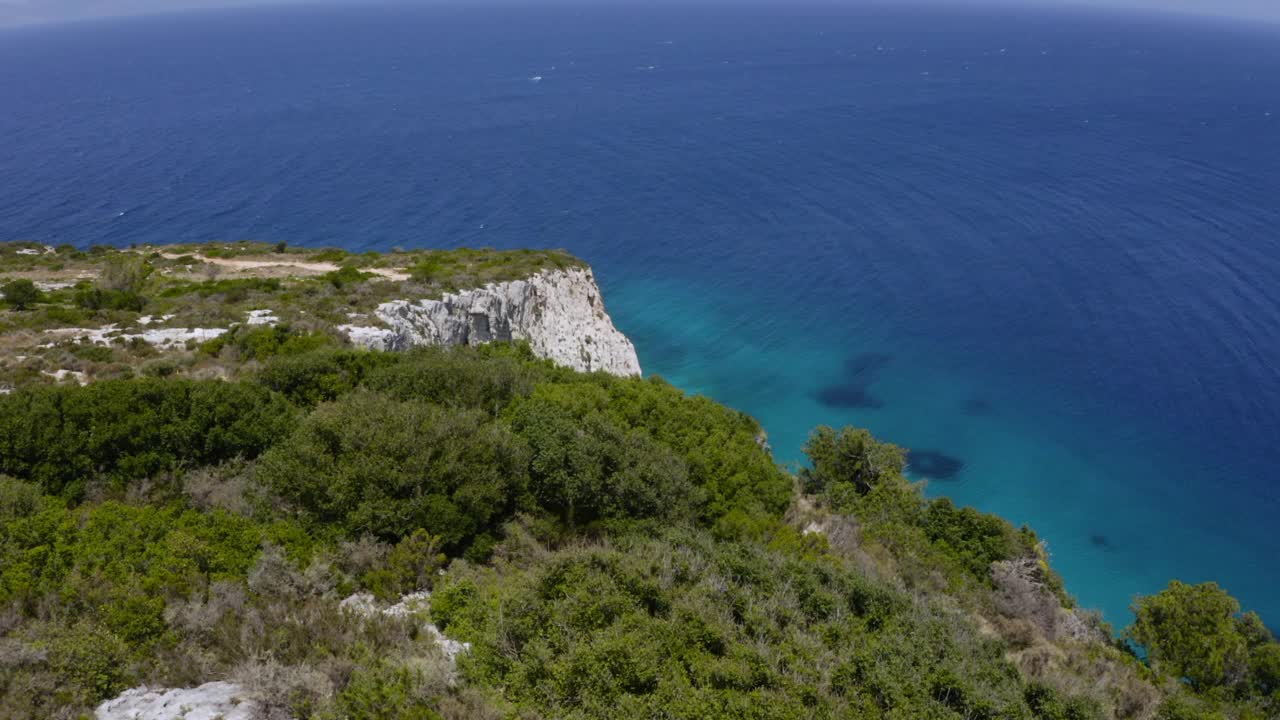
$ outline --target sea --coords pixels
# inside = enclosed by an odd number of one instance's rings
[[[750,413],[764,424],[779,462],[795,466],[812,427],[854,425],[913,450],[911,471],[932,496],[947,496],[1036,529],[1077,600],[1123,627],[1134,596],[1158,592],[1169,580],[1216,581],[1275,626],[1280,612],[1280,26],[1198,17],[1095,10],[841,2],[523,2],[486,1],[233,9],[0,30],[0,239],[83,245],[253,240],[363,250],[455,246],[566,248],[593,264],[615,324],[635,341],[645,372]]]

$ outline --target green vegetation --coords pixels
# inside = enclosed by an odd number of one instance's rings
[[[5,284],[0,290],[0,294],[8,305],[15,310],[21,311],[29,308],[40,300],[41,294],[32,281],[24,278],[11,281]]]
[[[903,475],[905,452],[858,429],[817,427],[805,447],[810,464],[793,476],[773,463],[762,429],[749,417],[661,381],[579,374],[535,359],[527,346],[496,345],[387,354],[346,349],[332,325],[394,293],[421,295],[578,262],[559,253],[431,252],[374,255],[240,244],[151,253],[0,246],[0,273],[72,277],[32,300],[6,283],[0,342],[41,339],[31,357],[0,370],[17,391],[0,397],[0,718],[77,718],[128,686],[180,687],[231,679],[249,690],[264,718],[374,719],[385,718],[717,718],[1097,720],[1101,718],[1258,720],[1280,716],[1280,642],[1220,587],[1177,584],[1134,603],[1136,621],[1119,639],[1093,615],[1074,607],[1033,531],[943,499],[930,499]],[[214,339],[168,350],[118,336],[143,327],[210,327],[229,328]],[[262,263],[272,258],[327,264],[304,275],[218,276],[213,259]],[[431,597],[396,614],[354,610],[342,600],[365,592],[385,607],[425,590]],[[426,622],[471,647],[452,663]],[[45,330],[107,326],[104,344]],[[49,367],[83,372],[88,385],[50,384]],[[249,324],[247,311],[268,308],[282,319],[274,325]]]
[[[1280,710],[1280,644],[1255,612],[1241,614],[1240,603],[1215,583],[1188,585],[1175,580],[1163,591],[1155,595],[1137,599],[1132,607],[1137,621],[1124,634],[1146,651],[1148,660],[1154,669],[1186,683],[1197,692],[1202,703],[1201,715],[1193,714],[1185,700],[1177,705],[1178,717],[1211,717],[1225,705],[1247,704],[1260,718]]]

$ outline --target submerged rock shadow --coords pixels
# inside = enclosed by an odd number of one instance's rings
[[[907,452],[907,466],[910,471],[918,475],[931,479],[942,481],[954,480],[967,464],[961,459],[936,450],[924,449],[912,449]]]

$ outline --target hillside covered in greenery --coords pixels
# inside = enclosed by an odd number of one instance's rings
[[[351,349],[329,334],[289,332],[271,341],[192,351],[222,360],[218,379],[140,370],[137,362],[82,386],[32,377],[0,397],[0,718],[79,718],[128,687],[192,687],[216,679],[240,683],[264,718],[388,719],[535,718],[831,718],[1081,720],[1099,718],[1273,718],[1280,715],[1280,646],[1265,625],[1215,585],[1182,585],[1135,603],[1136,622],[1119,635],[1072,602],[1033,531],[923,493],[904,477],[904,452],[857,429],[815,428],[806,449],[810,463],[796,475],[777,466],[754,419],[704,398],[688,396],[660,380],[577,373],[537,359],[519,344],[382,353]],[[430,599],[407,613],[355,613],[343,600],[367,592],[381,608],[423,591]],[[17,323],[48,299],[19,303],[10,302],[0,322]],[[470,646],[455,657],[425,625]]]

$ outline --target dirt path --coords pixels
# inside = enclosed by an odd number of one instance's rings
[[[227,258],[211,258],[196,254],[191,256],[204,263],[250,274],[259,274],[252,271],[267,270],[266,276],[279,276],[271,270],[282,270],[288,275],[320,275],[340,269],[338,264],[326,262],[312,262],[285,260],[258,260]],[[393,281],[404,281],[411,278],[408,274],[397,270],[382,268],[360,268],[364,272],[368,272]],[[160,253],[165,259],[177,259],[185,256],[174,253]]]

